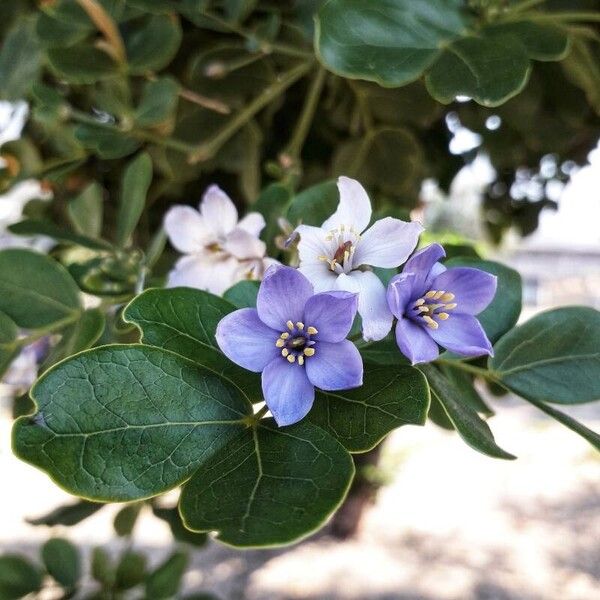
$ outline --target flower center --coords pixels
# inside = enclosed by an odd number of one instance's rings
[[[330,252],[326,255],[322,255],[317,258],[322,261],[327,262],[330,270],[338,274],[347,273],[353,269],[352,259],[361,236],[352,226],[339,225],[339,227],[330,231],[325,239],[328,242],[332,242]]]
[[[441,290],[430,290],[425,295],[414,302],[411,315],[415,318],[423,321],[429,328],[436,329],[439,327],[439,321],[447,320],[450,316],[449,312],[456,308],[457,304],[452,302],[456,296],[452,293]]]
[[[305,327],[305,323],[299,322],[293,323],[290,319],[286,324],[289,331],[282,332],[275,343],[276,347],[281,348],[281,355],[290,363],[296,363],[302,367],[306,359],[315,355],[316,350],[315,346],[316,342],[310,338],[318,333],[317,329],[311,326]]]
[[[216,253],[223,251],[221,246],[217,241],[206,246],[206,248],[209,252]]]

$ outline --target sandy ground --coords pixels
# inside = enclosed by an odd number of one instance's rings
[[[366,515],[357,539],[339,543],[323,533],[287,549],[238,552],[211,541],[207,548],[194,552],[192,568],[184,580],[187,591],[208,590],[218,593],[223,600],[470,600],[597,600],[600,596],[600,458],[582,439],[518,400],[495,402],[499,414],[490,421],[499,444],[520,458],[514,462],[489,459],[466,447],[458,437],[430,425],[423,428],[404,427],[393,434],[385,447],[384,466],[392,478]],[[36,557],[39,545],[49,534],[47,529],[28,525],[23,518],[39,515],[69,498],[38,471],[21,463],[10,454],[9,439],[10,422],[5,413],[0,423],[0,471],[7,485],[0,495],[0,551],[20,550]],[[56,530],[86,548],[107,543],[116,548],[122,542],[111,539],[111,521],[116,509],[111,505],[75,528]],[[163,523],[144,513],[136,529],[135,545],[149,551],[155,563],[169,553],[169,535]],[[591,426],[600,430],[600,407],[581,406],[568,411]]]

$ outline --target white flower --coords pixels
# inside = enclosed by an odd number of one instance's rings
[[[21,137],[21,133],[27,119],[29,111],[27,103],[23,101],[12,102],[4,101],[0,101],[0,146],[11,141],[17,140]]]
[[[372,212],[370,200],[364,188],[355,180],[341,176],[337,182],[340,198],[336,212],[319,227],[301,225],[296,229],[300,236],[298,248],[300,260],[299,268],[313,284],[316,292],[339,289],[359,293],[358,311],[362,318],[363,336],[365,340],[378,340],[384,338],[390,331],[393,319],[386,302],[386,291],[382,282],[369,267],[395,268],[405,262],[415,248],[423,228],[419,223],[403,221],[389,217],[377,221],[365,231],[370,221]]]
[[[265,257],[266,245],[258,237],[265,224],[264,218],[258,213],[250,213],[238,222],[238,212],[233,202],[218,186],[214,185],[207,189],[200,203],[198,211],[188,206],[177,205],[169,209],[165,217],[165,229],[171,243],[176,249],[185,254],[176,264],[175,268],[169,274],[168,287],[187,286],[206,290],[219,295],[236,283],[245,279],[261,279],[265,269],[275,261]]]

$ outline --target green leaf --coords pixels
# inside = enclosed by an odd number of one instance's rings
[[[42,12],[38,16],[36,28],[36,34],[43,45],[50,47],[67,47],[84,41],[93,29],[93,24],[89,21],[85,23],[74,20],[66,21]]]
[[[79,553],[77,549],[72,543],[65,539],[61,538],[52,538],[45,543],[41,550],[42,558],[48,572],[58,583],[67,588],[73,588],[77,583],[81,576],[81,561]]]
[[[7,249],[0,252],[0,310],[7,314],[20,328],[35,329],[51,325],[59,321],[76,319],[81,309],[79,291],[74,281],[64,268],[48,256],[24,249]]]
[[[264,547],[290,543],[308,535],[320,527],[344,499],[354,474],[354,466],[350,456],[339,443],[323,430],[308,422],[302,422],[289,427],[277,428],[270,419],[240,434],[218,453],[203,463],[183,489],[180,501],[180,512],[185,525],[195,531],[218,531],[217,540],[238,547]]]
[[[131,550],[126,550],[123,554],[118,564],[115,579],[115,585],[117,589],[122,590],[130,589],[142,583],[146,576],[146,565],[147,561],[145,555]]]
[[[469,24],[463,0],[430,0],[426,2],[415,2],[411,0],[328,0],[317,13],[315,45],[318,58],[330,71],[346,77],[374,81],[384,86],[397,87],[418,79],[428,67],[432,65],[440,54],[440,49],[463,34]]]
[[[400,352],[394,337],[388,337],[377,342],[372,342],[367,344],[363,347],[359,347],[360,352],[365,362],[377,365],[388,365],[392,366],[403,365],[409,365],[409,361]]]
[[[277,251],[277,247],[275,243],[276,236],[282,233],[279,227],[278,219],[285,216],[291,201],[291,196],[289,188],[279,183],[273,183],[265,188],[261,193],[256,202],[252,207],[253,210],[258,212],[263,215],[266,225],[261,234],[261,238],[267,243],[268,255],[275,255]]]
[[[118,74],[116,63],[104,52],[93,46],[86,44],[82,44],[66,48],[50,48],[47,52],[47,57],[50,65],[58,76],[74,84],[91,84],[104,79],[112,77]]]
[[[449,260],[444,263],[448,268],[455,267],[469,267],[479,269],[495,275],[498,279],[496,296],[490,305],[481,313],[477,316],[490,340],[494,343],[517,323],[522,307],[522,286],[521,277],[517,271],[497,262],[463,257],[458,257]]]
[[[18,334],[18,329],[15,323],[5,314],[0,311],[0,376],[7,370],[18,351],[19,346],[16,342]]]
[[[103,219],[103,188],[96,182],[92,182],[78,195],[68,202],[67,209],[67,213],[76,231],[81,234],[94,238],[98,238],[101,234]]]
[[[183,576],[187,567],[188,561],[188,555],[184,552],[174,552],[170,557],[148,576],[146,583],[146,597],[155,600],[161,600],[171,598],[177,594],[180,588]]]
[[[390,432],[396,428],[406,424],[423,425],[426,420],[430,398],[427,382],[423,374],[413,367],[405,366],[374,366],[366,364],[364,371],[364,382],[361,388],[333,392],[317,391],[315,402],[308,418],[335,438],[350,452],[365,452],[376,446]]]
[[[37,80],[41,61],[40,46],[35,31],[36,18],[22,18],[17,20],[15,24],[9,31],[3,41],[0,53],[0,98],[8,100],[20,100],[26,97],[33,83]]]
[[[42,575],[38,567],[34,566],[30,561],[21,555],[13,554],[6,554],[0,557],[0,600],[15,600],[40,589],[42,584]]]
[[[474,409],[463,400],[460,393],[449,379],[444,376],[434,365],[419,365],[420,370],[426,375],[431,391],[432,396],[442,405],[449,419],[463,440],[474,449],[491,457],[505,459],[515,459],[516,457],[500,448],[495,442],[492,432],[486,422],[482,420]]]
[[[141,99],[134,116],[136,123],[141,127],[152,127],[161,124],[173,116],[177,107],[178,100],[179,86],[175,80],[170,77],[165,77],[146,83],[143,90]]]
[[[153,507],[153,512],[155,516],[164,521],[169,525],[172,534],[175,540],[189,544],[198,547],[204,546],[208,539],[207,533],[198,533],[191,531],[184,526],[177,508],[167,508]]]
[[[335,210],[339,201],[339,194],[336,183],[334,180],[321,183],[310,187],[297,194],[293,199],[288,211],[287,217],[291,224],[295,226],[300,223],[316,226],[320,226]]]
[[[145,152],[135,157],[127,166],[123,176],[121,188],[121,197],[117,225],[116,240],[117,244],[123,247],[128,244],[146,204],[146,197],[152,180],[153,170],[151,157]]]
[[[588,428],[568,415],[540,401],[525,398],[526,400],[551,417],[579,435],[589,442],[596,450],[600,451],[600,435],[594,431]]]
[[[134,152],[139,146],[139,142],[123,133],[113,128],[103,127],[100,123],[98,126],[86,124],[81,124],[75,127],[74,134],[75,138],[86,148],[96,153],[100,158],[107,159],[116,159],[124,157]]]
[[[254,281],[249,281],[245,280],[237,283],[226,291],[223,295],[224,300],[230,303],[237,308],[255,308],[256,304],[258,291],[260,286],[260,282]]]
[[[182,33],[178,17],[171,15],[149,15],[129,31],[124,39],[128,60],[129,71],[133,74],[143,74],[150,71],[157,71],[168,65],[174,57],[181,43]]]
[[[586,96],[587,100],[597,114],[600,114],[600,52],[598,51],[597,44],[589,43],[581,39],[575,38],[573,41],[571,51],[562,64],[563,69],[566,76],[569,80],[584,91]]]
[[[17,419],[13,429],[13,447],[17,456],[48,473],[59,486],[76,495],[101,501],[126,501],[146,498],[171,489],[189,478],[201,462],[224,445],[243,428],[251,408],[238,391],[211,372],[178,355],[151,346],[133,345],[114,345],[94,349],[65,360],[47,371],[33,387],[31,394],[39,410],[34,416]]]
[[[215,340],[215,332],[219,321],[236,308],[225,300],[206,292],[189,288],[174,288],[172,289],[148,289],[132,301],[125,309],[122,317],[128,322],[133,323],[141,330],[143,343],[167,349],[183,356],[212,371],[237,387],[239,392],[250,402],[263,401],[260,376],[235,365],[222,354]]]
[[[115,580],[115,571],[109,554],[105,550],[100,547],[96,547],[92,550],[91,569],[92,577],[106,587],[112,587]]]
[[[94,514],[101,509],[105,505],[82,500],[76,502],[77,503],[60,506],[53,510],[49,513],[40,517],[33,519],[26,519],[29,524],[37,526],[42,525],[52,527],[57,525],[68,526],[76,525]]]
[[[130,503],[124,506],[115,516],[113,523],[115,531],[119,537],[126,537],[131,536],[142,507],[142,503],[136,502],[134,503]]]
[[[521,91],[524,87],[529,77],[531,66],[525,47],[517,41],[513,35],[498,34],[479,37],[466,37],[451,43],[427,74],[425,80],[427,88],[433,97],[444,104],[452,103],[458,95],[468,96],[485,106],[498,106]]]
[[[27,219],[8,227],[13,234],[28,236],[42,235],[52,238],[57,241],[73,244],[95,250],[106,250],[112,248],[111,244],[100,239],[95,239],[63,229],[50,221],[35,219]]]
[[[494,347],[495,355],[489,361],[489,366],[502,383],[518,394],[529,400],[565,404],[576,404],[600,400],[600,312],[588,307],[565,307],[539,314],[506,334]]]
[[[456,389],[460,396],[463,403],[468,405],[479,414],[485,416],[486,418],[495,415],[494,411],[485,403],[473,385],[473,378],[469,373],[443,364],[440,369],[444,375]]]

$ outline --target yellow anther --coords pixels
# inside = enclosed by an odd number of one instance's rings
[[[315,327],[311,326],[310,325],[307,329],[307,333],[310,335],[314,335],[318,333],[318,331]]]
[[[428,299],[432,298],[436,295],[437,291],[434,290],[430,290],[432,291],[428,291],[425,295],[425,298],[429,298]]]
[[[288,328],[288,329],[293,330],[294,328],[294,323],[290,320],[288,320],[286,324]]]
[[[276,344],[275,342],[276,347],[281,348],[284,346],[285,342],[283,339],[277,339]]]
[[[422,297],[415,302],[415,306],[418,307],[424,304],[425,302],[425,301]]]
[[[315,353],[315,349],[313,348],[305,348],[303,352],[305,356],[310,357],[314,355]]]
[[[289,354],[289,350],[286,348],[284,348],[281,352],[281,353],[283,357],[287,357]]]
[[[299,330],[303,330],[304,328],[304,323],[300,322],[298,322],[297,321],[296,326],[298,329]]]
[[[455,298],[455,295],[454,294],[450,292],[446,292],[440,297],[441,301],[445,303],[450,302]]]
[[[348,261],[350,256],[350,253],[347,249],[344,253],[344,262],[346,262]]]
[[[340,232],[344,232],[345,230],[345,225],[343,224],[341,224],[339,228]]]
[[[300,366],[304,365],[304,360],[305,362],[304,356],[300,355],[299,357],[298,355],[298,363]]]
[[[448,303],[450,304],[446,304],[444,308],[447,310],[451,310],[457,307],[457,303]]]
[[[442,291],[438,291],[434,294],[433,298],[437,300],[441,298],[445,293],[445,291],[441,290]]]
[[[292,354],[291,354],[287,356],[287,359],[289,363],[294,363],[296,359],[296,356]]]
[[[449,314],[445,312],[440,312],[442,313],[438,313],[437,316],[440,320],[446,320],[449,318]]]
[[[280,336],[280,338],[284,340],[288,339],[290,334],[287,332],[283,332]]]
[[[429,307],[425,306],[419,306],[415,309],[419,312],[429,312]]]
[[[427,326],[433,329],[438,329],[439,325],[435,320],[428,316],[423,316],[423,318],[427,324]]]
[[[329,260],[327,256],[323,255],[319,255],[321,256],[318,256],[318,259],[322,261],[327,261]]]
[[[328,234],[325,238],[326,241],[331,241],[333,240],[333,236],[332,234]]]

